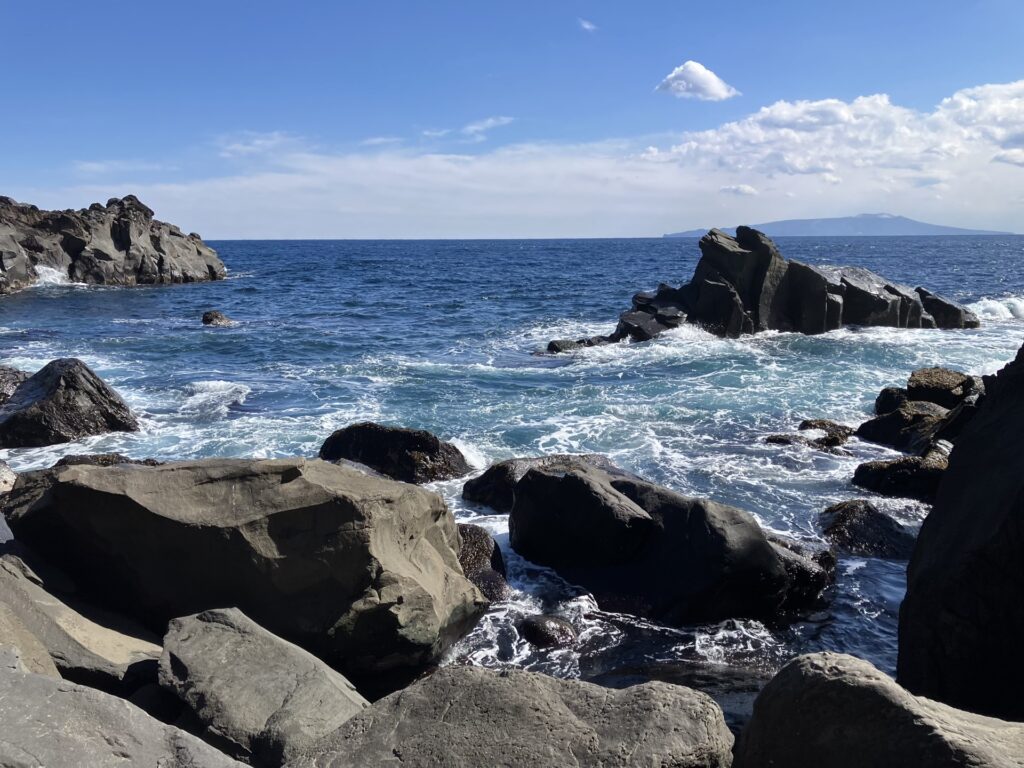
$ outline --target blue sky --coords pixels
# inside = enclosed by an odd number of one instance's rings
[[[48,3],[42,6],[0,0],[7,66],[0,133],[0,193],[49,207],[67,207],[134,192],[166,218],[210,237],[458,237],[658,235],[661,231],[787,217],[839,215],[882,210],[951,224],[1021,230],[1024,205],[1024,3],[1019,0],[912,0],[826,4],[819,2],[426,2],[190,3]]]

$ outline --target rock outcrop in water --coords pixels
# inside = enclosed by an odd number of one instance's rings
[[[471,471],[469,464],[456,446],[440,439],[427,431],[388,426],[370,422],[360,422],[340,429],[331,434],[320,448],[319,457],[327,461],[350,461],[359,463],[396,480],[417,484],[458,477]]]
[[[0,448],[36,447],[69,442],[83,437],[115,431],[129,432],[138,431],[138,423],[125,402],[82,361],[72,358],[53,360],[35,374],[22,381],[0,409]]]
[[[847,325],[907,328],[977,328],[980,320],[966,308],[921,288],[914,289],[891,282],[866,269],[857,267],[812,266],[783,258],[773,242],[761,232],[740,226],[735,237],[713,229],[698,242],[702,255],[691,282],[677,289],[662,283],[655,293],[640,293],[634,296],[632,309],[623,314],[613,334],[574,341],[557,339],[549,344],[549,353],[625,340],[646,341],[685,322],[695,324],[719,336],[734,337],[769,330],[819,334]]]
[[[133,195],[110,199],[105,206],[96,203],[83,210],[44,211],[32,205],[20,204],[8,197],[0,197],[0,294],[17,291],[36,282],[42,270],[50,269],[69,281],[93,284],[124,285],[181,283],[223,279],[227,273],[223,263],[196,233],[185,235],[178,227],[155,219],[154,213]]]
[[[432,766],[534,768],[545,766],[601,766],[608,768],[635,766],[673,766],[677,768],[729,768],[733,741],[720,709],[708,695],[680,686],[652,681],[620,690],[523,671],[497,672],[477,667],[447,666],[404,690],[376,702],[310,750],[294,764],[354,768],[394,765],[428,768]]]
[[[1020,768],[1024,763],[1024,726],[979,716],[912,695],[867,662],[844,654],[820,653],[798,657],[785,666],[757,697],[752,717],[737,743],[734,768],[847,768],[927,766],[931,768]]]
[[[463,574],[457,560],[458,535],[453,517],[439,496],[411,485],[374,477],[321,461],[298,459],[272,460],[213,459],[160,465],[68,466],[23,473],[0,505],[16,538],[62,566],[84,591],[138,618],[160,633],[172,618],[226,606],[238,607],[262,626],[322,657],[358,683],[357,677],[408,673],[433,661],[474,624],[487,602]]]
[[[966,424],[956,442],[932,510],[924,522],[908,571],[907,595],[900,610],[898,680],[911,691],[971,711],[1012,720],[1024,720],[1024,665],[1016,663],[1024,630],[1024,457],[1020,440],[1024,430],[1024,346],[1013,360],[995,376],[985,378],[986,395],[974,417]]]
[[[909,559],[914,547],[915,535],[889,516],[879,510],[869,500],[857,499],[834,504],[821,513],[820,520],[824,537],[842,551],[859,556],[899,559]]]

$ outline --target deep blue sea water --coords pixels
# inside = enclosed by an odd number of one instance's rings
[[[140,434],[99,436],[68,445],[0,453],[17,470],[46,466],[68,452],[119,451],[134,457],[314,456],[329,432],[352,421],[369,419],[430,430],[457,443],[478,469],[506,457],[557,452],[604,452],[625,468],[689,494],[706,496],[747,509],[769,527],[811,540],[818,539],[817,513],[833,502],[862,495],[848,483],[857,464],[892,452],[853,440],[851,458],[761,442],[768,433],[794,430],[802,418],[825,417],[855,425],[866,417],[881,386],[904,383],[912,368],[941,364],[976,373],[992,373],[1013,357],[1024,336],[1024,237],[779,238],[782,253],[808,262],[861,265],[909,285],[923,285],[973,305],[985,324],[970,331],[845,329],[818,337],[773,333],[737,340],[720,340],[692,327],[675,330],[650,343],[596,348],[558,357],[539,355],[549,339],[609,332],[635,291],[688,280],[699,256],[695,239],[515,241],[236,241],[212,243],[231,271],[220,283],[124,289],[50,283],[0,300],[0,363],[35,370],[57,356],[79,356],[118,389],[141,418]],[[452,652],[451,659],[495,666],[505,664],[616,683],[636,677],[683,679],[695,663],[768,673],[794,653],[825,648],[856,653],[892,673],[895,667],[897,610],[904,588],[905,562],[843,557],[832,607],[813,620],[782,630],[750,622],[672,629],[598,611],[590,599],[508,551],[506,518],[462,504],[459,481],[436,485],[460,519],[481,521],[496,534],[506,553],[518,598],[495,606],[479,627]],[[582,631],[579,648],[550,652],[532,651],[514,630],[517,618],[540,609],[562,612]],[[918,524],[926,510],[919,504],[883,499],[880,504],[906,523]],[[203,328],[198,318],[214,307],[238,321],[230,328]]]

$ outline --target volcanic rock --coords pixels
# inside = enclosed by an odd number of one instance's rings
[[[396,480],[412,483],[422,483],[458,477],[471,471],[469,464],[457,447],[426,431],[386,426],[370,422],[362,422],[347,426],[331,434],[320,448],[319,457],[327,461],[347,460],[361,463]]]
[[[906,456],[894,459],[867,462],[858,466],[854,473],[853,484],[886,496],[917,499],[928,503],[933,501],[948,465],[950,444],[941,440],[922,456]]]
[[[542,648],[563,647],[575,645],[578,638],[577,634],[571,623],[560,617],[544,615],[535,615],[525,618],[519,625],[520,634],[532,645]]]
[[[914,547],[915,538],[913,534],[890,517],[877,509],[870,501],[859,499],[834,504],[821,513],[820,520],[825,538],[840,549],[853,555],[894,559],[909,559]]]
[[[506,599],[511,595],[511,591],[505,579],[506,575],[505,563],[500,549],[487,530],[478,525],[459,523],[458,528],[460,541],[459,562],[466,577],[476,585],[488,600],[495,601]]]
[[[930,445],[949,414],[948,410],[934,403],[922,401],[908,401],[892,411],[868,420],[860,425],[855,434],[864,440],[890,446],[900,450],[915,453],[923,452]]]

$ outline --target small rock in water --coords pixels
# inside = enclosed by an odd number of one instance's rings
[[[944,473],[947,468],[950,444],[940,440],[935,446],[928,450],[924,456],[906,456],[890,460],[872,461],[859,465],[855,471],[853,484],[886,496],[910,498],[930,503],[934,500]]]
[[[461,545],[459,551],[459,561],[464,573],[491,602],[506,599],[512,594],[505,579],[506,572],[503,557],[500,549],[486,530],[480,526],[471,524],[458,524]]]
[[[870,501],[858,499],[832,505],[822,512],[820,518],[825,538],[841,549],[854,555],[896,559],[908,559],[913,551],[915,536],[903,526],[877,509]]]
[[[370,422],[362,422],[347,426],[331,434],[320,448],[319,457],[327,461],[347,460],[361,463],[393,479],[416,484],[458,477],[469,473],[471,468],[463,455],[456,446],[440,439],[427,431],[388,426]]]
[[[579,637],[572,625],[566,620],[555,616],[543,615],[535,615],[528,617],[521,622],[519,629],[522,636],[534,646],[542,648],[573,646],[577,641]]]
[[[216,310],[204,312],[202,319],[203,325],[222,326],[229,326],[234,322],[221,312]]]

